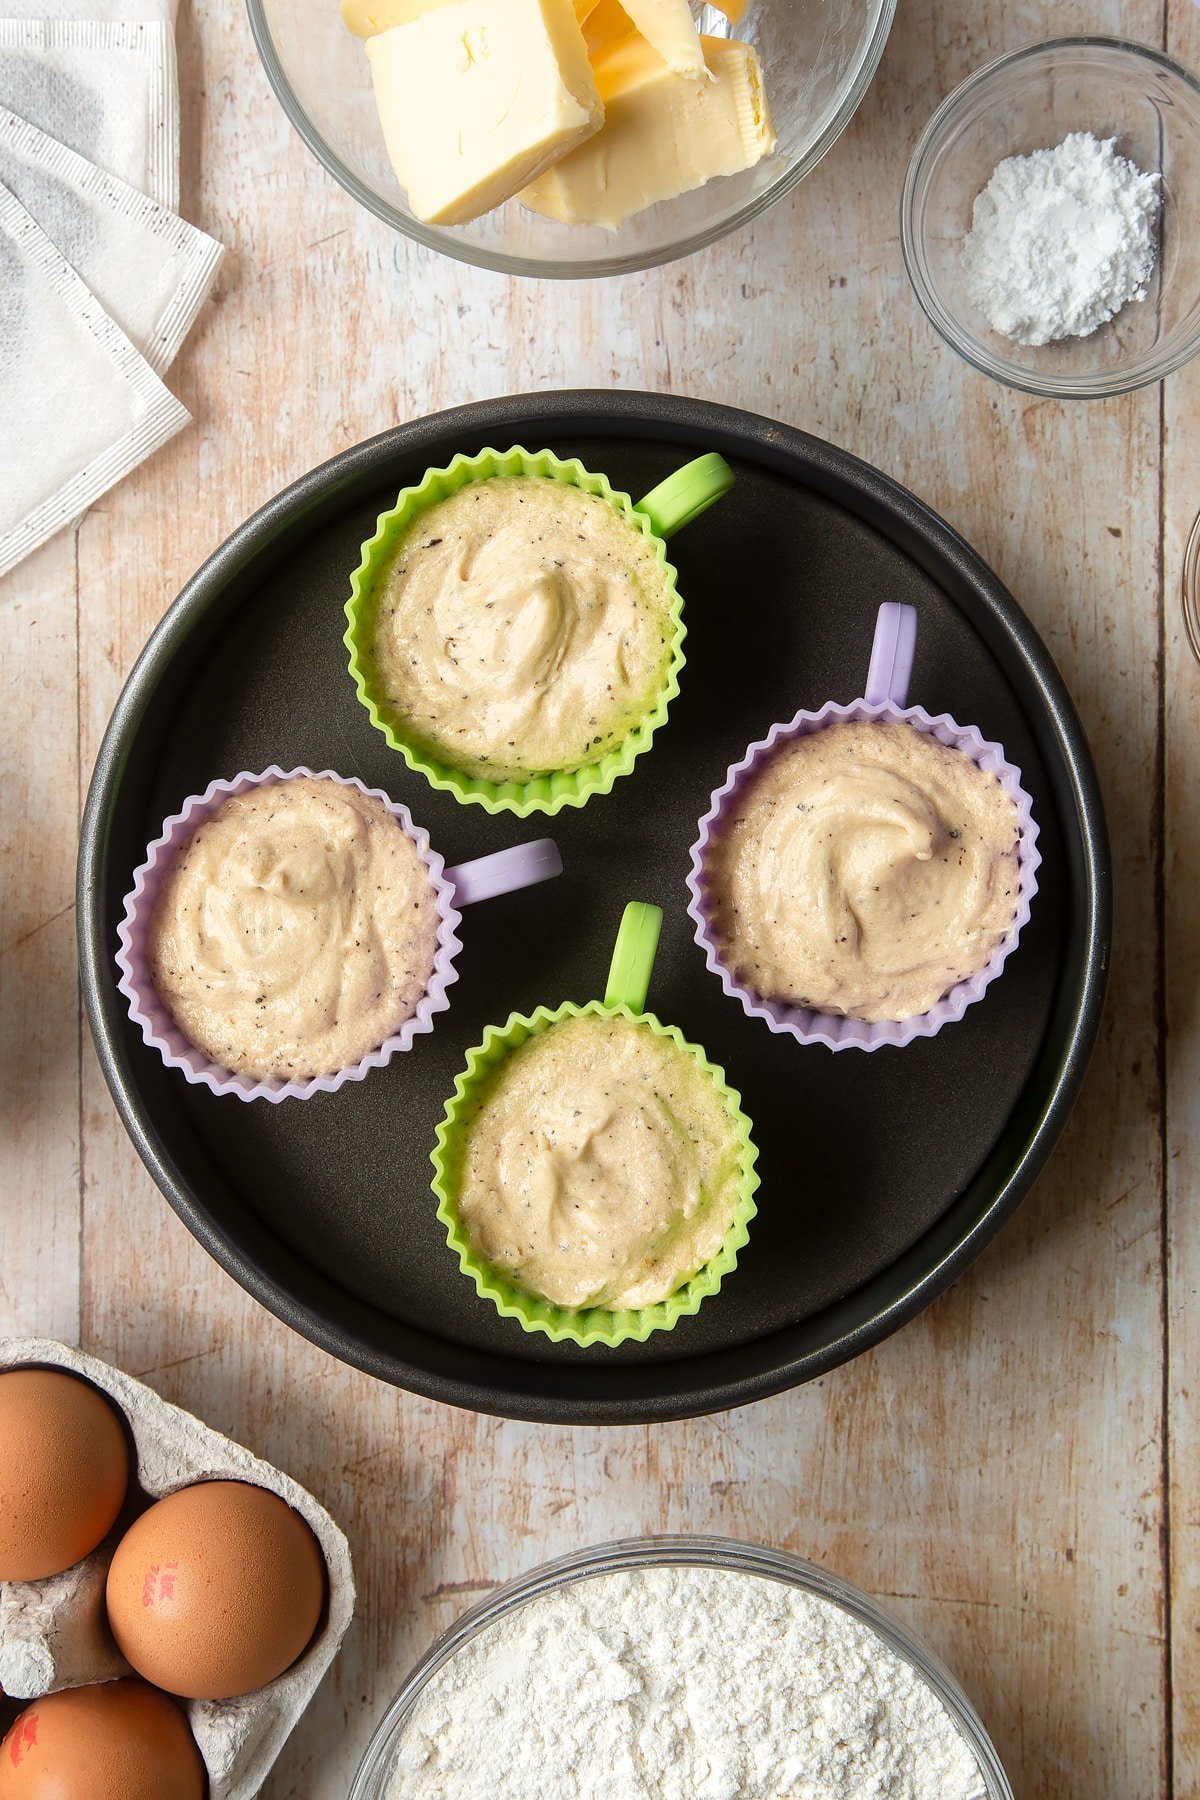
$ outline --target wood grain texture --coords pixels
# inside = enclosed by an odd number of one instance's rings
[[[1168,1589],[1172,1657],[1174,1794],[1182,1797],[1200,1793],[1200,1457],[1200,1041],[1200,675],[1184,634],[1180,601],[1183,555],[1200,503],[1200,366],[1194,363],[1166,386],[1164,397],[1163,636],[1162,684],[1165,848],[1162,891],[1164,942],[1159,996],[1165,1040],[1162,1068],[1166,1099],[1165,1129],[1166,1175],[1164,1215],[1168,1277],[1164,1307],[1168,1349],[1167,1373],[1170,1579]],[[1200,65],[1200,9],[1182,4],[1172,11],[1169,49],[1192,69]]]
[[[78,811],[77,602],[75,547],[70,533],[44,546],[0,584],[2,728],[0,735],[0,1171],[0,1317],[40,1319],[50,1335],[76,1340],[79,1330],[79,1018],[74,979],[74,818]],[[47,794],[58,822],[54,830],[47,815]]]
[[[898,245],[897,197],[906,155],[937,100],[987,54],[1053,32],[1098,28],[1161,43],[1166,19],[1158,0],[967,5],[966,0],[905,0],[878,79],[845,138],[799,190],[746,233],[676,267],[619,281],[535,286],[466,270],[397,240],[321,174],[268,94],[240,8],[184,8],[179,27],[184,113],[184,211],[230,246],[217,292],[169,379],[197,421],[61,539],[0,584],[0,618],[18,723],[3,745],[6,1084],[3,1115],[14,1134],[0,1229],[0,1327],[74,1336],[303,1479],[345,1524],[356,1557],[362,1605],[346,1649],[263,1792],[271,1800],[339,1800],[375,1719],[417,1653],[475,1597],[545,1557],[628,1532],[705,1529],[790,1547],[827,1563],[890,1603],[963,1678],[1024,1800],[1146,1800],[1200,1792],[1197,1332],[1200,1043],[1195,893],[1200,885],[1200,680],[1177,630],[1175,585],[1185,532],[1200,498],[1200,376],[1101,404],[1069,407],[1004,392],[961,364],[928,328],[908,288]],[[1036,1192],[970,1275],[901,1335],[816,1384],[746,1410],[655,1430],[567,1431],[472,1417],[394,1392],[334,1363],[268,1317],[205,1256],[158,1196],[127,1141],[79,1027],[70,957],[71,818],[114,700],[139,647],[188,574],[247,513],[310,466],[393,422],[484,395],[562,385],[666,388],[753,408],[830,437],[903,480],[976,544],[1008,583],[1058,658],[1096,752],[1117,850],[1118,936],[1106,1024],[1085,1094]],[[1200,12],[1172,0],[1172,47],[1200,66]],[[62,812],[44,830],[46,783]]]

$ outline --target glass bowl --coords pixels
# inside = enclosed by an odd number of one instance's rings
[[[887,41],[898,0],[751,0],[735,33],[758,49],[779,142],[775,153],[750,171],[724,178],[632,217],[617,231],[564,225],[528,211],[515,201],[464,227],[433,227],[412,217],[387,158],[363,44],[343,24],[337,0],[247,0],[251,25],[267,77],[293,125],[324,167],[358,201],[397,230],[435,250],[469,263],[514,275],[571,278],[625,273],[657,265],[697,250],[754,218],[808,174],[844,130],[867,90]],[[694,7],[701,29],[713,36],[735,35],[715,6]]]
[[[959,1685],[928,1648],[859,1589],[795,1555],[716,1536],[680,1535],[629,1539],[596,1547],[552,1561],[495,1591],[440,1636],[417,1664],[377,1727],[355,1777],[348,1800],[389,1800],[387,1791],[395,1759],[418,1697],[429,1681],[465,1643],[534,1598],[580,1580],[624,1570],[676,1566],[715,1568],[782,1582],[837,1605],[870,1628],[929,1684],[958,1726],[982,1772],[987,1800],[1013,1800],[1011,1787],[980,1720]]]
[[[944,101],[922,133],[908,165],[901,203],[901,239],[905,262],[919,301],[941,336],[973,366],[1004,384],[1042,397],[1099,399],[1157,381],[1186,362],[1200,347],[1200,238],[1192,228],[1200,206],[1200,83],[1183,67],[1155,49],[1111,38],[1081,35],[1030,45],[1001,57],[973,73]],[[1036,347],[1018,346],[994,332],[967,293],[962,248],[975,200],[1000,160],[1056,145],[1075,130],[1117,140],[1117,150],[1146,171],[1162,174],[1158,262],[1148,295],[1088,337]]]

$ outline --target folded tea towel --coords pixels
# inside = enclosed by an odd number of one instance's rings
[[[0,180],[10,189],[159,376],[170,366],[212,285],[223,253],[222,245],[131,186],[111,176],[35,126],[0,105]]]
[[[74,518],[187,422],[190,414],[170,393],[13,194],[0,185],[0,470],[0,575]]]
[[[177,217],[179,155],[178,90],[173,31],[176,0],[89,0],[82,20],[83,0],[0,0],[0,142],[0,575],[79,514],[184,425],[190,416],[160,382],[211,288],[223,252],[219,243]]]

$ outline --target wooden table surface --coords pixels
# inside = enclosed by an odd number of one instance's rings
[[[961,1675],[1024,1800],[1132,1800],[1200,1794],[1200,1400],[1192,1385],[1200,1347],[1200,781],[1200,678],[1181,632],[1178,593],[1183,543],[1200,500],[1200,367],[1109,403],[1066,405],[1007,392],[965,367],[931,332],[909,291],[897,237],[897,198],[907,152],[937,101],[971,68],[1000,49],[1062,31],[1102,29],[1160,45],[1200,67],[1200,11],[1188,0],[904,0],[880,73],[851,128],[813,176],[750,231],[675,267],[614,282],[564,285],[512,282],[430,257],[358,209],[305,152],[266,87],[241,7],[185,0],[179,24],[185,213],[230,247],[217,292],[169,377],[196,424],[0,584],[5,706],[0,736],[1,1331],[41,1332],[83,1344],[295,1474],[346,1526],[357,1563],[360,1613],[339,1661],[262,1791],[270,1799],[339,1800],[382,1706],[428,1639],[488,1588],[552,1555],[632,1531],[711,1530],[789,1548],[826,1563],[885,1601]],[[1080,709],[1098,761],[1116,853],[1117,933],[1106,1022],[1081,1102],[1036,1191],[966,1278],[900,1335],[819,1382],[735,1413],[661,1428],[571,1431],[478,1418],[401,1394],[337,1364],[260,1310],[199,1248],[148,1180],[116,1116],[81,1020],[74,968],[74,827],[103,727],[138,649],[187,576],[246,514],[316,462],[395,422],[484,395],[566,385],[662,388],[746,406],[827,436],[914,488],[989,558],[1049,644]]]

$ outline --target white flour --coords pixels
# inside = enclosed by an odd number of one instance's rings
[[[965,1800],[986,1800],[987,1786],[964,1739],[934,1691],[874,1633],[838,1607],[774,1581],[713,1569],[663,1568],[602,1575],[539,1597],[466,1644],[432,1680],[416,1704],[388,1790],[388,1800]]]
[[[1133,300],[1144,299],[1156,260],[1155,231],[1160,202],[1158,174],[1143,174],[1131,161],[1115,153],[1115,139],[1100,141],[1089,133],[1071,133],[1056,148],[1002,160],[974,204],[972,227],[964,247],[968,291],[995,331],[1022,345],[1041,346],[1063,338],[1088,336]]]

